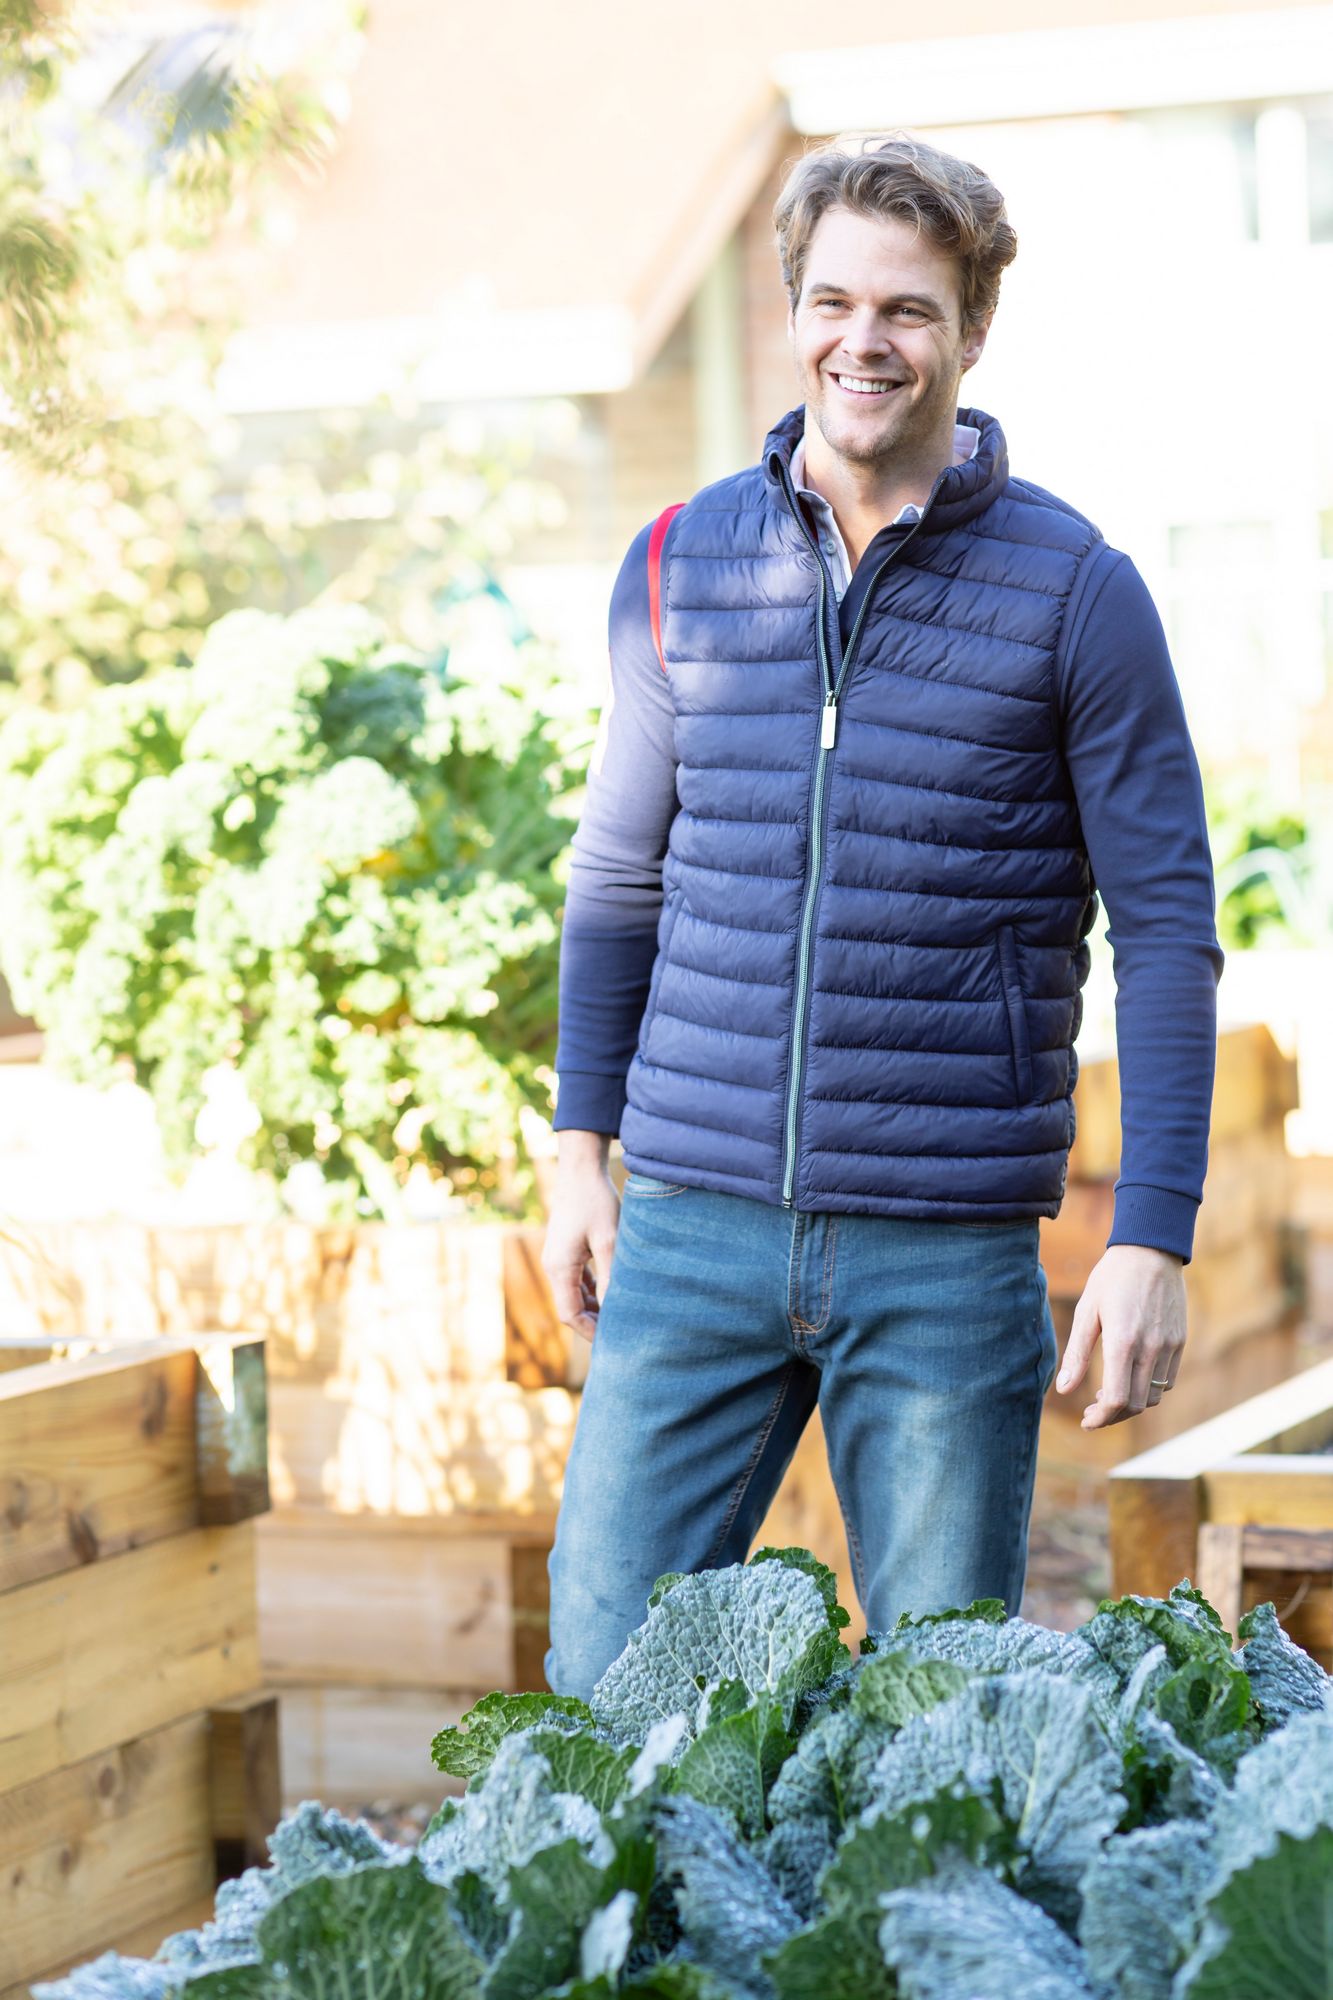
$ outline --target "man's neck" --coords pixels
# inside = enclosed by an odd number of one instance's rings
[[[807,417],[804,434],[805,483],[829,502],[854,567],[873,537],[909,504],[924,508],[938,474],[954,462],[954,420],[951,416],[947,428],[909,459],[897,458],[880,463],[859,463],[842,458],[831,450],[821,431]]]

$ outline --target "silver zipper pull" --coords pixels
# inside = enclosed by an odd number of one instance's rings
[[[820,749],[828,749],[834,747],[838,711],[834,696],[830,693],[822,710],[820,740]]]

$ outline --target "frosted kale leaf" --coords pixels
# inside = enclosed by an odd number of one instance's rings
[[[181,1991],[181,1975],[156,1961],[131,1960],[110,1951],[57,1980],[37,1982],[31,1990],[35,2000],[172,2000]]]
[[[957,1784],[893,1813],[871,1806],[849,1830],[816,1883],[817,1915],[765,1960],[781,2000],[889,2000],[898,1990],[879,1945],[880,1899],[885,1890],[916,1883],[929,1876],[953,1852],[1008,1871],[1016,1852],[1013,1836],[991,1804]]]
[[[872,1795],[871,1776],[882,1749],[892,1740],[892,1730],[847,1708],[826,1713],[808,1728],[782,1769],[768,1801],[772,1822],[820,1820],[836,1835],[867,1806]]]
[[[923,1714],[959,1693],[970,1677],[969,1667],[946,1658],[919,1658],[911,1649],[905,1648],[875,1654],[863,1660],[849,1700],[852,1710],[867,1722],[880,1723],[892,1729],[900,1728],[915,1715]],[[940,1629],[955,1633],[965,1628],[954,1624]]]
[[[1273,1853],[1260,1857],[1227,1881],[1206,1910],[1199,1946],[1178,1974],[1172,2000],[1293,2000],[1328,2000],[1333,1953],[1333,1831],[1325,1827],[1303,1842],[1279,1834]]]
[[[1103,1599],[1093,1617],[1078,1628],[1074,1636],[1084,1640],[1118,1675],[1122,1683],[1127,1682],[1140,1658],[1156,1644],[1164,1644],[1172,1668],[1179,1668],[1196,1659],[1211,1659],[1230,1666],[1232,1662],[1230,1639],[1217,1614],[1205,1597],[1185,1579],[1173,1586],[1166,1599],[1129,1594],[1117,1599]]]
[[[1271,1993],[1281,2000],[1327,2000],[1329,1968],[1333,1963],[1333,1714],[1301,1714],[1249,1752],[1240,1765],[1233,1787],[1221,1795],[1212,1818],[1212,1864],[1198,1945],[1178,1976],[1172,2000],[1230,2000],[1237,1992]]]
[[[1181,1823],[1140,1829],[1108,1841],[1094,1858],[1083,1879],[1079,1935],[1092,1979],[1121,2000],[1170,2000],[1173,1975],[1196,1941],[1199,1902],[1211,1868],[1208,1830],[1198,1824]]]
[[[1204,1817],[1212,1810],[1224,1782],[1212,1765],[1180,1739],[1171,1723],[1157,1712],[1157,1693],[1174,1678],[1165,1646],[1157,1642],[1141,1656],[1125,1684],[1117,1709],[1111,1736],[1121,1752],[1128,1819],[1132,1825],[1150,1825],[1180,1817]]]
[[[801,1693],[824,1682],[846,1652],[830,1623],[823,1594],[809,1574],[778,1561],[693,1573],[675,1584],[654,1608],[592,1690],[591,1706],[597,1720],[621,1738],[641,1739],[651,1722],[678,1712],[686,1714],[692,1734],[697,1733],[702,1691],[713,1681],[737,1679],[753,1694],[768,1692],[780,1702],[784,1727],[790,1727],[796,1702]]]
[[[1292,1641],[1279,1623],[1273,1602],[1266,1600],[1241,1617],[1238,1635],[1243,1642],[1235,1656],[1238,1664],[1247,1674],[1256,1704],[1267,1728],[1281,1727],[1298,1712],[1326,1710],[1333,1706],[1333,1680],[1305,1650]]]
[[[470,1781],[487,1769],[501,1740],[509,1734],[541,1724],[549,1726],[590,1727],[593,1722],[592,1712],[580,1698],[544,1693],[510,1694],[498,1691],[486,1695],[463,1715],[458,1724],[443,1728],[432,1741],[431,1753],[437,1769]]]
[[[755,1852],[772,1875],[782,1895],[805,1923],[815,1916],[817,1902],[816,1885],[821,1872],[834,1855],[834,1837],[826,1820],[788,1819],[775,1826],[755,1846]]]
[[[1078,1881],[1100,1843],[1116,1829],[1126,1802],[1119,1789],[1120,1763],[1096,1720],[1091,1693],[1076,1682],[1064,1683],[1037,1669],[978,1678],[953,1700],[906,1725],[880,1755],[872,1780],[873,1797],[889,1810],[929,1796],[956,1777],[985,1799],[993,1796],[1025,1857],[1017,1885],[1070,1929],[1078,1919]]]
[[[774,1561],[802,1571],[812,1577],[823,1596],[831,1627],[839,1631],[850,1623],[850,1614],[838,1601],[838,1580],[834,1571],[805,1548],[788,1546],[780,1547],[765,1545],[749,1557],[747,1566],[751,1567],[767,1561]]]
[[[1035,1668],[1086,1685],[1093,1697],[1099,1719],[1109,1722],[1120,1690],[1120,1677],[1086,1640],[1075,1634],[1055,1631],[1020,1618],[998,1618],[993,1613],[1000,1600],[980,1600],[984,1615],[959,1614],[932,1614],[921,1619],[900,1618],[894,1631],[877,1639],[876,1652],[907,1647],[915,1658],[948,1661],[975,1672],[1008,1673]]]
[[[455,1814],[438,1831],[423,1838],[417,1850],[433,1881],[446,1882],[470,1869],[488,1883],[501,1905],[505,1901],[509,1870],[521,1866],[542,1849],[570,1838],[577,1840],[594,1866],[605,1867],[611,1859],[611,1844],[596,1808],[581,1795],[553,1790],[549,1761],[523,1734],[504,1737],[482,1782],[467,1792]]]
[[[768,1791],[796,1744],[784,1726],[781,1706],[775,1697],[765,1692],[752,1697],[742,1682],[729,1679],[706,1691],[695,1740],[687,1745],[674,1771],[674,1789],[730,1811],[747,1838],[757,1838],[765,1829]]]
[[[895,1973],[903,2000],[1011,2000],[1018,1990],[1025,2000],[1096,2000],[1081,1951],[1044,1911],[965,1858],[950,1858],[933,1880],[884,1893],[878,1939],[885,1960]]]
[[[771,1996],[773,1987],[760,1962],[762,1953],[780,1944],[798,1928],[799,1919],[756,1854],[748,1847],[727,1815],[686,1795],[674,1795],[660,1802],[656,1824],[659,1867],[673,1887],[683,1936],[683,1953],[750,1994]]]

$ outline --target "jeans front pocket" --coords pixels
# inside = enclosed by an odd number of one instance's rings
[[[1002,992],[1005,1001],[1015,1085],[1015,1102],[1021,1105],[1030,1101],[1033,1090],[1033,1069],[1026,1006],[1020,979],[1014,927],[1009,923],[998,926],[995,934]]]
[[[629,1169],[626,1175],[623,1194],[638,1197],[656,1197],[678,1195],[686,1191],[686,1184],[675,1183],[642,1174],[637,1170]]]

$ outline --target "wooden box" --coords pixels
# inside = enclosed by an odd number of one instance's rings
[[[1327,1360],[1116,1467],[1110,1475],[1112,1590],[1161,1596],[1184,1575],[1205,1590],[1234,1634],[1239,1617],[1255,1604],[1271,1598],[1289,1635],[1333,1671],[1333,1360]]]
[[[29,1985],[112,1948],[151,1952],[162,1938],[209,1915],[218,1877],[262,1860],[280,1799],[276,1704],[261,1694],[255,1580],[255,1520],[268,1506],[263,1345],[250,1339],[223,1337],[105,1350],[0,1346],[0,2000],[26,2000]]]

